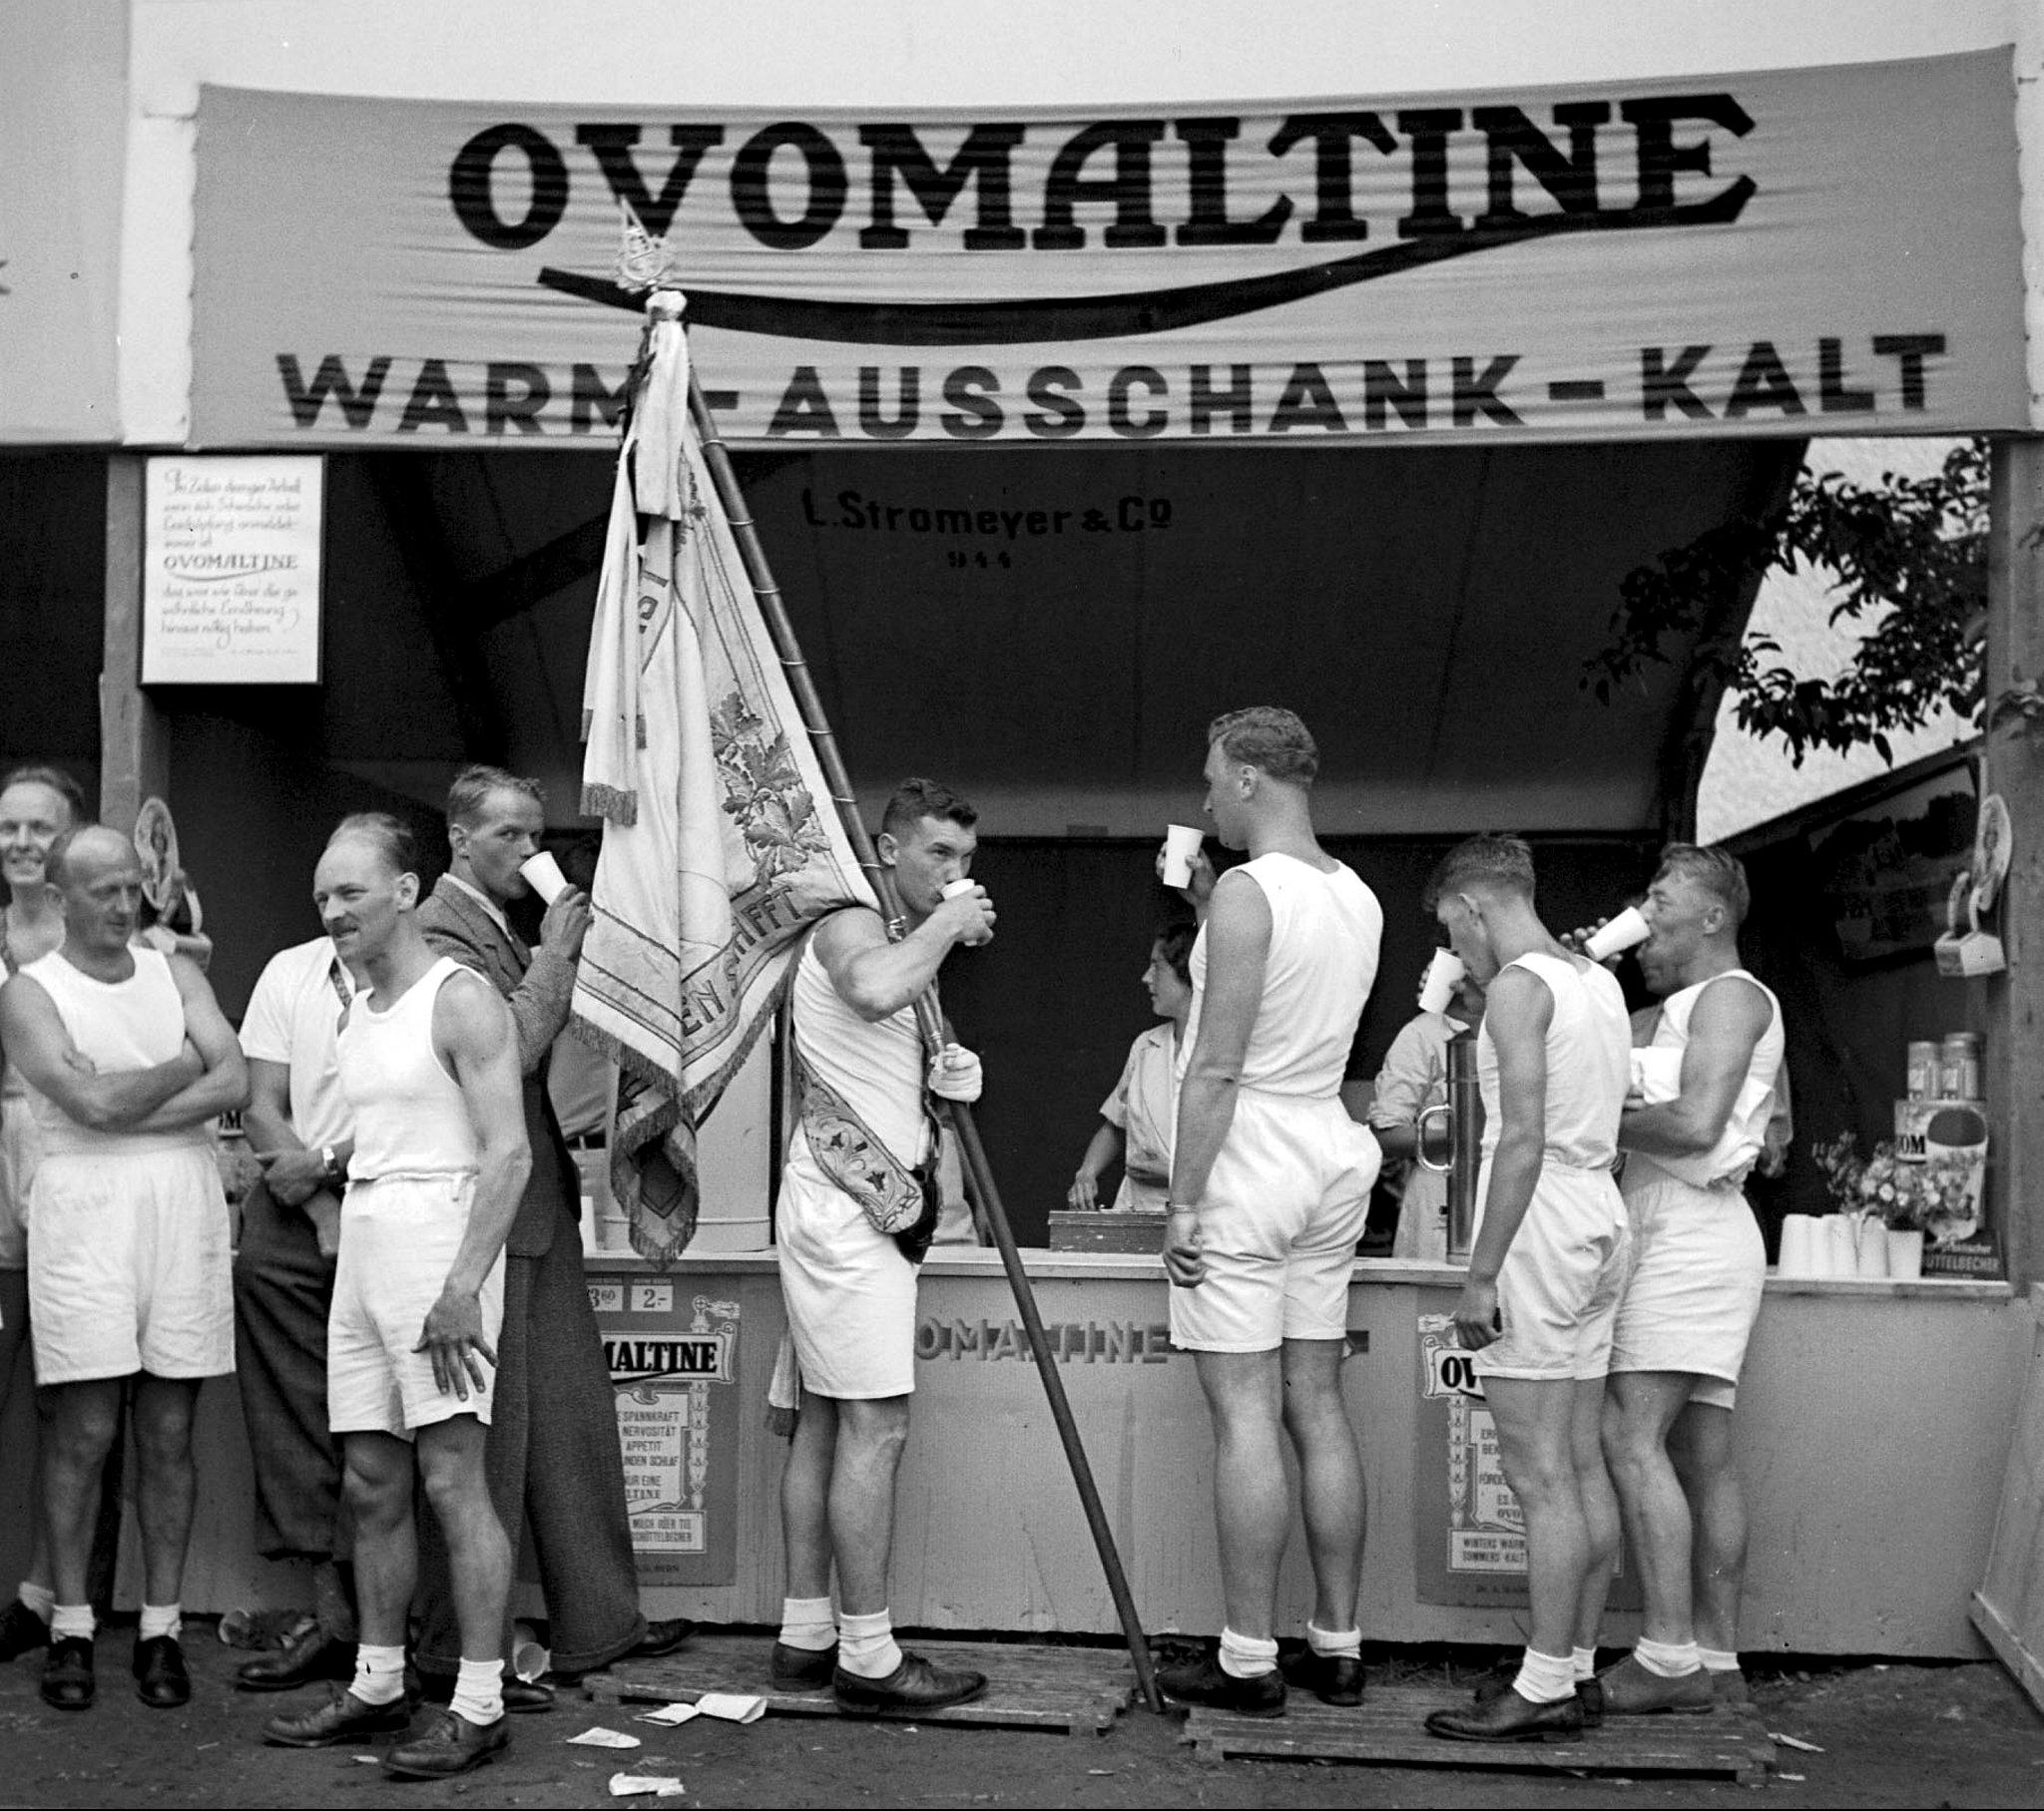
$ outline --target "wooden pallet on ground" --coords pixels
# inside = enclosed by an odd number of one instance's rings
[[[988,1675],[987,1692],[972,1702],[896,1719],[950,1725],[1035,1728],[1071,1734],[1105,1734],[1133,1698],[1135,1686],[1126,1655],[1117,1649],[915,1640],[912,1649],[941,1664],[973,1668]],[[828,1686],[805,1690],[774,1686],[769,1671],[771,1636],[703,1635],[692,1639],[684,1651],[658,1659],[617,1662],[608,1672],[589,1675],[583,1684],[590,1698],[609,1704],[691,1702],[710,1692],[761,1696],[771,1715],[839,1716]]]
[[[1473,1769],[1510,1768],[1629,1776],[1676,1774],[1730,1776],[1745,1785],[1762,1785],[1775,1756],[1774,1745],[1753,1709],[1722,1707],[1704,1716],[1664,1715],[1610,1720],[1578,1741],[1487,1744],[1445,1740],[1425,1733],[1424,1716],[1461,1695],[1426,1686],[1372,1686],[1361,1708],[1330,1708],[1295,1690],[1283,1717],[1264,1719],[1199,1707],[1191,1711],[1182,1737],[1201,1759],[1217,1763],[1229,1757],[1316,1759]]]

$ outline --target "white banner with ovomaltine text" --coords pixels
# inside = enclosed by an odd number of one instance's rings
[[[1549,89],[1151,109],[756,112],[435,103],[206,89],[200,118],[193,439],[199,445],[591,445],[611,437],[639,336],[640,310],[613,272],[624,208],[667,241],[689,300],[697,365],[732,438],[754,444],[1201,439],[1218,442],[1880,433],[2021,428],[2026,420],[2013,81],[2007,50],[1923,61]]]

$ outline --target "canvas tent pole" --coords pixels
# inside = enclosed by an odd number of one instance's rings
[[[970,1110],[962,1103],[939,1103],[957,1138],[966,1175],[997,1246],[1128,1644],[1140,1689],[1153,1712],[1164,1708],[1135,1603],[1034,1294]],[[882,865],[856,805],[846,770],[726,448],[694,372],[690,373],[689,404],[706,460],[765,618],[855,855],[871,879],[891,931],[899,925],[903,911],[892,873]],[[915,1005],[924,1040],[933,1050],[949,1039],[932,994],[925,993]]]

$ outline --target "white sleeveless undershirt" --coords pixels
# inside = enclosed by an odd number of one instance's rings
[[[1784,1019],[1778,997],[1747,970],[1738,967],[1666,997],[1650,1049],[1682,1052],[1690,1043],[1690,1024],[1695,1008],[1708,987],[1735,978],[1756,988],[1768,1001],[1771,1021],[1753,1050],[1744,1081],[1720,1138],[1711,1150],[1682,1157],[1666,1157],[1644,1152],[1631,1153],[1627,1162],[1651,1164],[1699,1187],[1743,1177],[1762,1151],[1787,1044]]]
[[[356,993],[336,1040],[337,1074],[354,1123],[355,1140],[348,1167],[351,1184],[393,1176],[458,1174],[478,1168],[478,1147],[463,1092],[443,1066],[433,1043],[433,1014],[439,992],[451,977],[470,973],[450,957],[441,957],[386,1010],[378,1010],[380,995],[366,990]]]
[[[1615,1160],[1620,1120],[1629,1084],[1630,1024],[1620,983],[1600,965],[1577,963],[1543,953],[1529,953],[1508,964],[1536,975],[1548,989],[1553,1005],[1545,1038],[1546,1076],[1544,1162],[1577,1169],[1608,1170]],[[1481,1152],[1486,1161],[1493,1157],[1503,1131],[1500,1073],[1496,1048],[1487,1017],[1477,1037],[1476,1058],[1485,1119]]]
[[[925,1058],[912,1004],[876,1022],[863,1019],[839,996],[814,948],[814,935],[805,940],[791,988],[793,1038],[802,1061],[847,1104],[901,1164],[911,1168],[923,1160],[927,1121],[923,1106]]]
[[[152,948],[132,945],[133,973],[124,981],[109,984],[87,976],[56,950],[18,971],[39,983],[50,997],[73,1044],[103,1076],[149,1069],[175,1060],[183,1048],[186,1036],[185,1008],[167,957]],[[85,1151],[136,1151],[206,1143],[209,1133],[204,1124],[170,1132],[141,1133],[97,1131],[79,1126],[52,1101],[31,1088],[30,1104],[43,1133],[45,1153]]]
[[[1241,865],[1263,891],[1273,920],[1260,1009],[1243,1062],[1242,1087],[1266,1093],[1318,1100],[1337,1097],[1358,1024],[1377,970],[1383,913],[1372,891],[1344,864],[1327,873],[1293,856],[1273,852]],[[1179,1058],[1181,1074],[1198,1039],[1207,979],[1207,932],[1203,925],[1190,959],[1194,999]]]

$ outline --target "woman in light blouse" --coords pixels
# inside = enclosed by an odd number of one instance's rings
[[[1177,1102],[1177,1071],[1182,1041],[1193,999],[1189,960],[1199,927],[1184,921],[1161,929],[1153,943],[1143,980],[1161,1024],[1140,1035],[1133,1043],[1117,1087],[1101,1108],[1101,1123],[1088,1145],[1066,1197],[1069,1208],[1083,1210],[1099,1208],[1099,1177],[1119,1156],[1125,1171],[1110,1211],[1165,1212]]]

